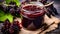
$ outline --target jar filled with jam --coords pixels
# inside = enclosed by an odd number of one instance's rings
[[[45,10],[44,7],[41,6],[37,4],[25,4],[27,5],[23,5],[21,9],[22,20],[22,24],[23,28],[30,30],[36,30],[42,27],[42,25],[44,21]]]

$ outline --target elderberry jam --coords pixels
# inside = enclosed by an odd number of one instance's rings
[[[42,23],[44,22],[44,15],[45,13],[44,8],[34,4],[29,4],[22,6],[21,13],[21,14],[23,18],[22,21],[22,26],[27,29],[30,30],[34,30],[38,29],[42,27]]]

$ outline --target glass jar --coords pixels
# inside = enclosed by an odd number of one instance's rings
[[[22,20],[22,24],[23,28],[30,30],[36,30],[42,27],[42,25],[44,21],[45,10],[43,6],[42,8],[42,5],[34,3],[29,3],[31,4],[26,4],[22,6],[21,10],[21,14],[23,19]]]

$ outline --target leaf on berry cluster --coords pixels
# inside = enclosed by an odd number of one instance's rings
[[[0,11],[0,21],[5,21],[7,18],[12,24],[13,20],[13,16],[9,13],[5,14],[1,9]]]

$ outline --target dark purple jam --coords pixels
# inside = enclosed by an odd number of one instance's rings
[[[36,5],[30,5],[23,7],[21,11],[21,15],[23,16],[22,22],[22,26],[27,29],[31,30],[35,30],[41,28],[41,26],[44,21],[44,16],[45,12],[43,8],[39,7]],[[33,28],[32,25],[29,29],[29,27],[33,22]]]

